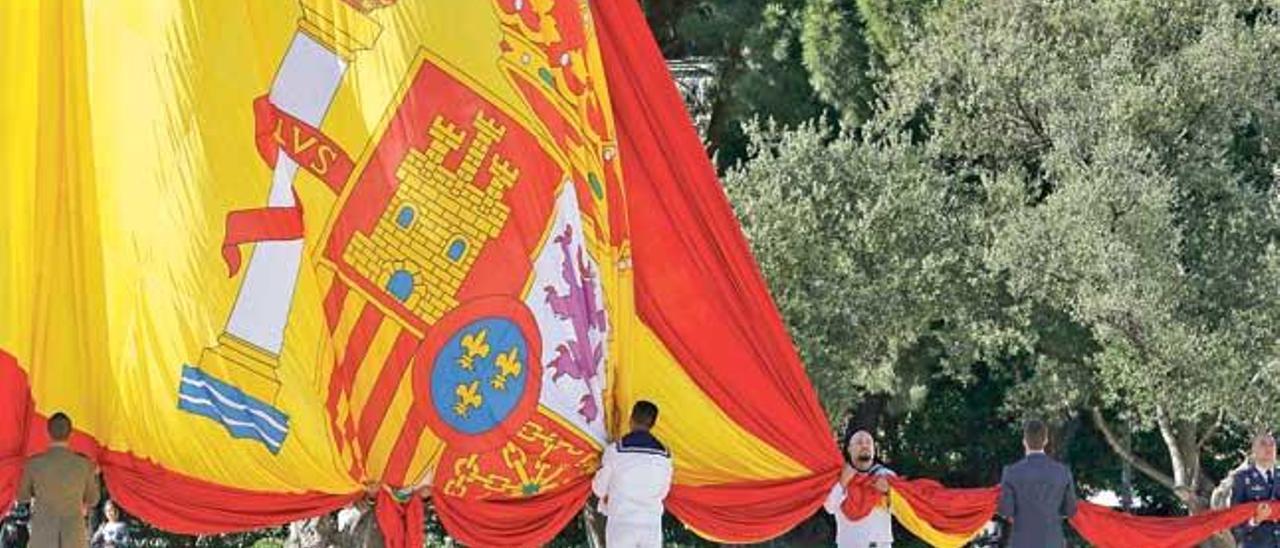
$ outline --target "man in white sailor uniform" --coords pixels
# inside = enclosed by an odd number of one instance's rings
[[[889,488],[886,478],[895,475],[893,471],[875,461],[876,451],[874,439],[867,431],[859,430],[850,437],[846,445],[847,463],[843,470],[839,484],[833,487],[824,505],[825,510],[833,515],[836,521],[836,543],[839,548],[890,548],[893,542],[892,518],[887,505],[887,498],[873,508],[869,514],[858,520],[851,520],[842,512],[841,507],[846,497],[845,487],[853,477],[867,475],[875,478],[872,482],[873,488],[882,493],[887,493]]]
[[[653,403],[641,400],[634,404],[630,419],[631,432],[606,448],[600,469],[593,480],[592,489],[600,501],[600,509],[606,516],[606,548],[660,548],[662,544],[662,518],[664,511],[664,501],[670,489],[673,470],[670,453],[651,432],[657,419],[658,409]]]

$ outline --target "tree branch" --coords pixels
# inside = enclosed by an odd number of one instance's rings
[[[1104,438],[1112,450],[1125,461],[1145,475],[1169,489],[1177,492],[1177,487],[1172,477],[1162,472],[1146,461],[1136,455],[1128,448],[1122,444],[1105,419],[1097,406],[1093,406],[1090,410],[1094,422],[1103,435]]]
[[[1197,474],[1197,484],[1194,488],[1194,492],[1201,498],[1208,507],[1212,507],[1212,499],[1214,490],[1217,486],[1217,482],[1205,472],[1203,470]]]
[[[1222,425],[1224,418],[1224,410],[1220,410],[1218,413],[1214,422],[1199,439],[1196,443],[1197,450],[1202,450],[1207,443],[1215,436]]]
[[[1177,478],[1181,473],[1185,471],[1185,468],[1177,434],[1166,413],[1163,406],[1156,405],[1156,421],[1163,440],[1170,453],[1171,461],[1172,466],[1175,472],[1175,483],[1179,482]]]
[[[1174,480],[1177,487],[1173,490],[1183,501],[1193,513],[1198,513],[1207,506],[1207,500],[1202,500],[1201,493],[1212,493],[1204,483],[1201,472],[1196,434],[1197,429],[1195,425],[1186,421],[1172,421],[1163,405],[1156,405],[1156,419],[1162,437],[1169,452],[1174,473]]]
[[[1033,116],[1023,101],[1023,96],[1021,83],[1019,83],[1018,88],[1013,94],[1012,101],[1023,121],[1039,141],[1038,146],[1045,150],[1049,150],[1053,148],[1053,142],[1037,118]]]

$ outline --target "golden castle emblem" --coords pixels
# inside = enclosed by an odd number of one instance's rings
[[[482,189],[475,184],[482,164],[507,130],[480,110],[474,116],[471,129],[474,133],[459,165],[454,170],[445,166],[446,156],[463,148],[469,134],[437,115],[428,131],[430,142],[424,150],[410,149],[397,169],[398,188],[370,235],[356,233],[342,256],[356,271],[430,325],[458,305],[457,292],[486,243],[498,235],[511,212],[501,200],[517,181],[519,170],[495,153],[488,165],[489,183]]]

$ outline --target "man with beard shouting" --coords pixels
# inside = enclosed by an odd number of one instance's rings
[[[839,548],[884,548],[892,546],[893,541],[891,516],[886,498],[861,519],[851,520],[842,512],[841,506],[846,497],[846,487],[853,478],[860,476],[871,476],[875,478],[872,482],[873,487],[883,494],[890,490],[886,477],[895,475],[892,470],[876,462],[876,446],[872,435],[864,430],[858,430],[848,440],[845,447],[847,464],[842,472],[840,482],[834,486],[823,507],[836,518],[836,543]]]

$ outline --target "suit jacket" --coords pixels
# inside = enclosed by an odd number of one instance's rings
[[[93,464],[86,458],[65,448],[54,447],[28,461],[25,466],[19,492],[18,501],[34,500],[31,523],[31,545],[42,547],[87,547],[87,533],[84,520],[84,509],[97,504],[100,492]]]
[[[1233,479],[1232,506],[1246,503],[1264,501],[1280,501],[1280,467],[1274,470],[1270,481],[1268,481],[1265,474],[1252,464],[1246,469],[1237,473]],[[1280,526],[1273,522],[1251,525],[1247,522],[1232,529],[1239,546],[1243,548],[1267,548],[1280,547]]]
[[[1014,548],[1041,548],[1066,546],[1063,530],[1063,520],[1075,515],[1077,503],[1074,483],[1071,473],[1065,466],[1042,453],[1032,453],[1017,463],[1004,468],[1001,483],[1001,490],[998,513],[1013,521],[1008,545]]]

